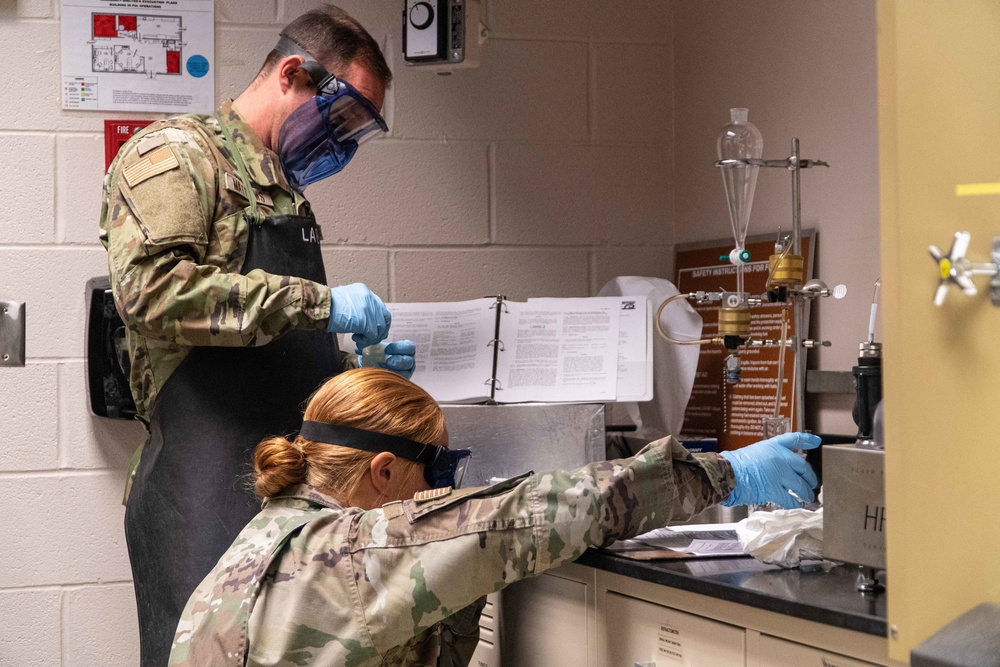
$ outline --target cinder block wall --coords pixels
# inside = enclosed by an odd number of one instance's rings
[[[615,0],[488,0],[489,37],[481,67],[446,77],[404,68],[399,60],[401,0],[351,0],[342,2],[385,46],[397,78],[386,105],[392,135],[365,146],[347,172],[308,190],[324,228],[330,282],[364,281],[390,300],[453,300],[505,291],[511,297],[589,295],[615,274],[669,275],[672,250],[672,25],[667,0],[630,0],[627,13]],[[137,665],[137,634],[120,505],[124,467],[143,434],[142,427],[89,416],[84,385],[84,285],[88,278],[106,273],[106,258],[97,238],[105,118],[141,118],[144,114],[61,111],[59,0],[20,0],[0,6],[0,41],[8,64],[0,110],[0,196],[4,203],[0,233],[0,297],[27,301],[27,367],[0,369],[0,496],[5,500],[0,519],[0,664],[24,666]],[[319,3],[300,0],[219,0],[216,4],[216,79],[219,98],[236,95],[252,78],[284,23]]]

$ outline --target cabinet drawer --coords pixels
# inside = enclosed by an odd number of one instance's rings
[[[503,590],[500,605],[500,619],[499,638],[501,649],[501,659],[504,665],[522,667],[585,666],[589,664],[588,647],[588,588],[586,584],[548,574],[517,582]]]
[[[745,665],[745,649],[746,637],[744,629],[608,591],[606,598],[604,636],[607,649],[607,664],[615,666],[654,663],[659,667],[739,667]]]
[[[762,634],[760,638],[758,667],[879,667],[874,663],[863,661],[833,653],[827,652],[800,644]]]

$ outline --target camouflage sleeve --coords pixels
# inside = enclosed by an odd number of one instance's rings
[[[101,219],[102,239],[108,249],[110,274],[118,310],[127,324],[148,338],[176,341],[184,345],[241,346],[263,344],[292,328],[320,329],[326,326],[331,309],[328,287],[302,279],[268,274],[258,269],[241,276],[237,267],[219,268],[245,238],[239,238],[238,211],[215,221],[217,174],[211,152],[197,132],[170,126],[144,135],[142,141],[132,140],[123,150],[105,180],[105,201]],[[210,231],[214,224],[216,233],[210,246]],[[209,254],[215,261],[206,263]]]
[[[531,475],[507,490],[501,486],[470,492],[464,490],[427,503],[405,501],[359,515],[352,546],[356,586],[368,631],[379,652],[402,643],[474,601],[480,596],[578,558],[588,547],[600,546],[666,525],[671,519],[680,521],[725,498],[735,485],[731,465],[719,456],[693,457],[676,440],[669,438],[653,442],[634,457],[591,464],[573,471],[556,471]]]

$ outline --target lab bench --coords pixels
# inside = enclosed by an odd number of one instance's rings
[[[747,558],[640,562],[592,549],[577,561],[530,580],[517,582],[491,598],[488,639],[472,664],[478,667],[539,666],[619,667],[681,665],[696,667],[733,666],[756,667],[865,667],[891,664],[887,656],[886,594],[861,594],[856,591],[857,571],[845,567],[781,570]]]

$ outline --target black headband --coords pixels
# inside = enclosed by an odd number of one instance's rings
[[[331,79],[336,78],[318,63],[314,57],[294,41],[282,35],[274,48],[283,55],[288,56],[297,55],[302,56],[305,60],[301,66],[310,76],[317,88],[321,88]]]
[[[432,466],[445,448],[430,444],[420,443],[409,439],[377,432],[359,429],[342,425],[307,420],[303,422],[299,435],[303,438],[310,441],[342,446],[375,453],[388,452],[407,460]]]

